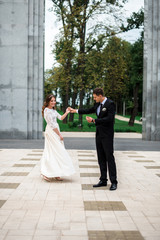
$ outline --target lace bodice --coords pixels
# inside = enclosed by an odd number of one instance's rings
[[[48,125],[53,129],[58,128],[57,117],[60,121],[61,120],[61,116],[57,111],[53,109],[45,108],[44,111],[44,117]]]

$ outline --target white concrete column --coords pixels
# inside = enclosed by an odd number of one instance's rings
[[[144,140],[160,141],[160,4],[159,0],[145,0],[145,19],[144,42],[144,69],[143,92],[143,133],[142,135]]]
[[[43,102],[43,58],[44,12],[44,0],[40,1],[36,0],[1,0],[0,3],[0,49],[0,138],[35,139],[42,138],[42,122],[41,109]]]

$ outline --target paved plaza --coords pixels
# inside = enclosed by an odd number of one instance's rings
[[[126,150],[115,150],[115,155],[118,173],[118,189],[115,191],[109,191],[110,181],[107,187],[93,189],[92,185],[98,182],[99,176],[99,169],[97,161],[96,149],[67,149],[72,159],[77,173],[70,177],[64,177],[62,183],[54,180],[50,183],[43,180],[40,175],[40,160],[43,149],[37,148],[33,145],[29,148],[0,148],[0,240],[104,240],[160,240],[160,152],[157,146],[155,151],[151,150],[148,143],[148,151],[132,150],[126,146]],[[135,138],[140,139],[141,135],[128,134],[128,135],[120,134],[115,136],[123,141],[124,138],[130,140]],[[83,134],[72,135],[67,133],[63,133],[66,139],[73,137],[81,139]],[[94,136],[91,134],[85,134],[86,140]]]

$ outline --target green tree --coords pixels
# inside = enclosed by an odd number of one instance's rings
[[[127,24],[126,26],[123,24],[122,23],[121,30],[125,32],[133,29],[138,29],[142,27],[143,25],[144,27],[144,10],[142,9],[140,9],[137,13],[135,12],[132,13],[131,17],[127,19]]]
[[[52,80],[54,74],[53,70],[48,70],[50,69],[46,70],[44,78],[45,78],[44,87],[44,99],[45,99],[47,95],[51,94],[53,92],[53,88],[56,92],[56,88],[54,82]]]
[[[94,89],[96,87],[104,87],[104,83],[103,78],[104,80],[105,64],[104,53],[105,39],[100,39],[96,44],[94,48],[89,51],[86,55],[85,73],[86,83],[86,90],[89,91],[90,89]],[[100,36],[98,37],[100,38]]]
[[[72,61],[74,57],[75,53],[75,51],[73,45],[75,37],[75,31],[74,33],[75,27],[75,21],[73,16],[73,12],[74,10],[71,1],[59,0],[51,0],[54,4],[54,10],[59,19],[61,20],[62,24],[61,34],[60,35],[60,39],[55,42],[55,46],[53,52],[57,61],[59,65],[59,69],[57,66],[57,73],[55,73],[55,76],[54,81],[60,81],[60,83],[57,82],[57,84],[60,89],[60,94],[62,99],[63,111],[65,111],[65,110],[69,104],[70,94],[71,85],[72,79]],[[67,122],[67,118],[66,118],[62,121],[65,123]]]
[[[87,81],[85,76],[86,58],[86,54],[95,47],[98,42],[107,37],[118,31],[117,24],[113,26],[110,25],[110,20],[112,15],[113,22],[120,21],[120,13],[118,16],[118,10],[122,7],[122,3],[126,2],[126,0],[94,0],[90,1],[76,0],[73,1],[69,0],[52,0],[54,4],[54,7],[56,14],[61,21],[63,26],[61,38],[63,43],[62,45],[63,47],[60,52],[56,52],[59,59],[58,61],[62,72],[67,79],[63,78],[63,81],[65,81],[65,86],[60,93],[64,92],[65,98],[64,106],[66,107],[69,99],[69,88],[71,93],[73,91],[77,92],[72,95],[72,105],[75,105],[75,101],[78,91],[80,92],[79,97],[80,107],[82,107],[84,98]],[[102,21],[95,21],[92,27],[87,29],[87,24],[94,17],[99,16],[103,13],[107,18],[108,16],[109,21],[104,20],[102,25]],[[74,89],[71,89],[74,69],[76,66],[76,75],[74,79]],[[74,46],[76,49],[76,53],[74,58],[73,50]],[[99,39],[99,32],[104,32]],[[80,117],[80,121],[82,121],[81,116]],[[63,62],[65,58],[65,64]],[[58,45],[58,41],[56,44]],[[54,76],[56,77],[56,73]],[[61,79],[62,82],[62,76]]]
[[[132,59],[130,73],[130,80],[131,80],[130,84],[131,88],[133,91],[132,95],[133,97],[133,105],[129,122],[129,126],[133,126],[135,118],[138,112],[138,99],[139,91],[142,96],[143,73],[143,32],[141,36],[132,46],[131,51]]]
[[[130,47],[131,49],[130,43],[127,42],[116,37],[111,37],[108,42],[107,46],[104,50],[104,55],[103,53],[104,59],[104,64],[105,62],[104,68],[105,72],[104,79],[104,90],[107,96],[113,99],[117,104],[117,109],[122,100],[126,99],[128,95],[129,77],[129,65],[131,60],[130,51]]]
[[[141,28],[142,30],[141,37],[135,43],[132,47],[131,50],[132,59],[130,75],[130,80],[131,78],[130,85],[131,89],[133,89],[132,93],[131,94],[133,97],[133,106],[131,112],[131,116],[129,121],[129,125],[132,126],[134,125],[134,121],[136,116],[138,112],[138,95],[140,100],[141,98],[142,100],[142,92],[143,72],[143,38],[144,18],[144,10],[142,9],[140,9],[137,13],[135,12],[134,11],[130,18],[127,19],[127,26],[122,25],[121,28],[124,31],[126,31],[137,28],[137,29]]]

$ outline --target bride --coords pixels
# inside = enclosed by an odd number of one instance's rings
[[[55,109],[56,101],[55,97],[52,95],[47,95],[46,99],[42,108],[42,115],[45,119],[47,123],[46,129],[45,132],[45,145],[43,154],[41,160],[41,174],[43,178],[47,181],[51,181],[52,179],[53,178],[59,181],[62,181],[61,176],[68,176],[74,174],[75,172],[72,162],[72,161],[69,155],[64,146],[63,139],[63,137],[60,132],[59,126],[57,122],[57,117],[59,120],[63,120],[68,114],[70,112],[68,108],[67,108],[65,113],[61,116]]]

